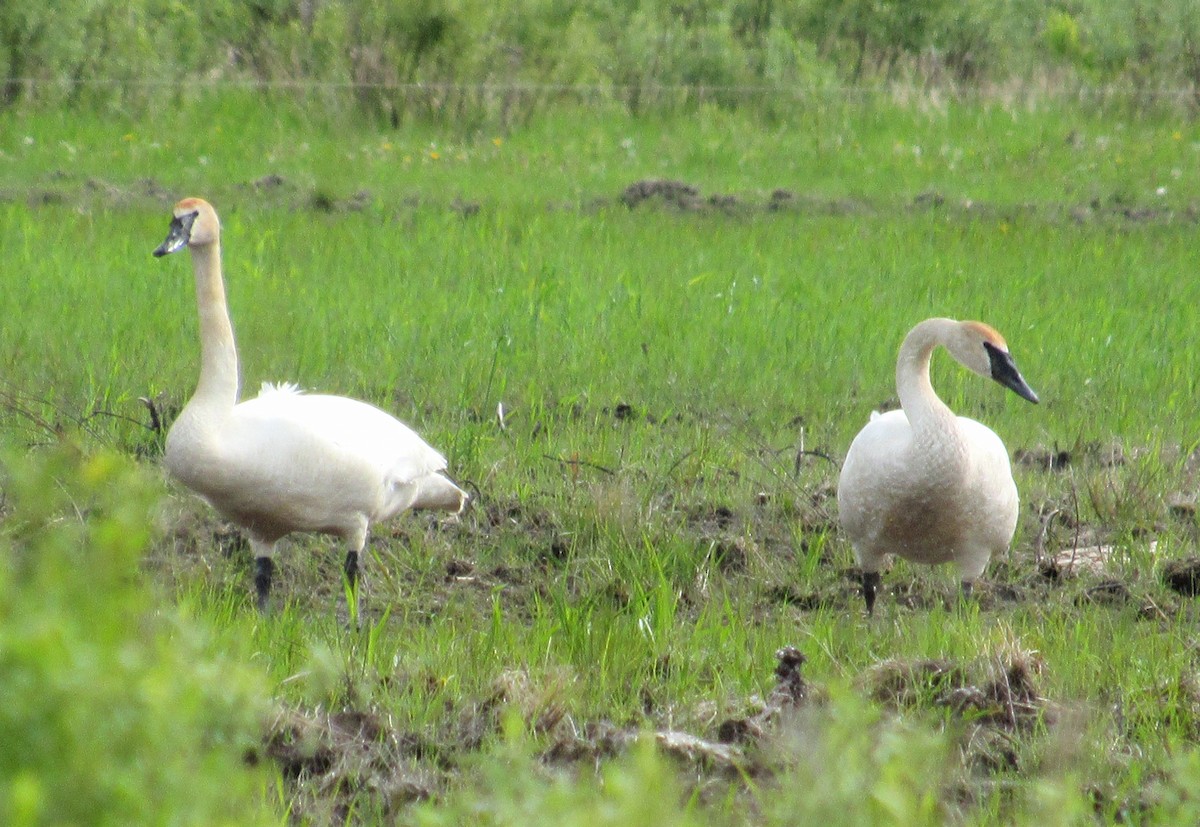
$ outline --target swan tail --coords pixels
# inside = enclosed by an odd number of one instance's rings
[[[297,384],[289,382],[281,382],[277,383],[263,382],[260,389],[259,398],[267,398],[275,396],[298,396],[303,394],[302,390]]]
[[[436,473],[421,478],[413,483],[416,489],[411,508],[426,510],[443,510],[460,513],[470,499],[469,495],[446,476]]]

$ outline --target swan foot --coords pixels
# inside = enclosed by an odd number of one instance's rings
[[[258,611],[262,614],[267,614],[269,609],[269,600],[274,566],[272,558],[264,556],[260,556],[255,559],[255,571],[254,580],[256,592],[256,602]]]
[[[347,593],[347,605],[350,616],[350,622],[356,629],[361,627],[361,601],[359,585],[360,576],[359,555],[358,551],[350,550],[345,557],[344,570]]]
[[[862,575],[862,590],[868,617],[873,616],[877,592],[881,581],[881,576],[879,572],[875,571],[870,572],[864,571]]]

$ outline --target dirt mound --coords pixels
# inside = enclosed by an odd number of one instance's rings
[[[263,746],[265,757],[276,762],[286,780],[300,794],[292,798],[292,815],[298,822],[341,823],[348,818],[357,795],[367,790],[380,800],[385,811],[392,812],[410,802],[428,798],[436,791],[439,781],[435,774],[418,764],[422,751],[419,739],[407,738],[387,729],[380,717],[371,712],[347,711],[332,713],[290,711],[282,714],[270,727]],[[259,761],[259,755],[247,756],[251,762]]]
[[[703,204],[698,188],[680,181],[665,179],[644,179],[627,186],[620,196],[620,201],[629,208],[637,207],[647,201],[656,201],[683,210],[699,210]]]
[[[988,664],[985,680],[971,680],[968,668],[949,660],[935,659],[914,661],[896,660],[883,661],[864,675],[867,688],[874,699],[895,709],[909,709],[923,706],[948,708],[958,716],[976,723],[1016,732],[1029,732],[1048,715],[1047,703],[1037,690],[1036,679],[1043,669],[1042,661],[1032,653],[1016,652],[1004,657],[997,657]]]

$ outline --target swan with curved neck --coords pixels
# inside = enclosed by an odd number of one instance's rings
[[[258,397],[239,403],[238,357],[226,302],[220,252],[220,224],[215,210],[203,199],[187,198],[176,204],[167,238],[153,253],[158,258],[187,247],[192,257],[199,316],[201,367],[196,390],[171,427],[166,440],[165,464],[171,475],[209,502],[218,512],[247,532],[256,559],[255,582],[259,610],[268,609],[276,544],[291,532],[314,532],[337,536],[348,546],[344,570],[354,596],[353,618],[359,618],[358,584],[360,564],[370,525],[410,509],[461,511],[469,497],[445,475],[446,459],[405,425],[375,406],[345,397],[301,394],[294,385],[265,385]]]
[[[993,555],[1006,551],[1014,533],[1018,515],[1018,495],[1005,445],[992,430],[972,419],[955,415],[933,390],[929,372],[932,352],[943,345],[955,360],[975,373],[993,379],[1032,403],[1039,401],[1016,367],[1002,335],[982,322],[933,318],[919,323],[908,333],[899,351],[895,380],[902,409],[874,415],[853,440],[842,468],[837,492],[840,520],[863,572],[862,586],[868,614],[873,612],[882,566],[891,555],[926,564],[955,563],[967,595]]]

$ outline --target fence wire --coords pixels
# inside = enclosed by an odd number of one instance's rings
[[[49,87],[116,87],[120,88],[292,90],[296,91],[357,90],[421,93],[555,93],[619,97],[632,94],[658,93],[700,96],[713,95],[809,96],[819,94],[864,96],[903,90],[945,94],[1038,93],[1048,96],[1111,98],[1134,96],[1142,98],[1189,100],[1200,97],[1200,86],[1142,86],[1131,84],[1053,84],[1038,81],[992,82],[981,84],[929,83],[920,81],[873,84],[824,83],[807,85],[751,84],[688,84],[648,82],[644,84],[600,84],[510,81],[431,81],[401,82],[299,79],[217,78],[208,77],[160,78],[73,77],[61,78],[24,76],[0,78],[0,86]]]

